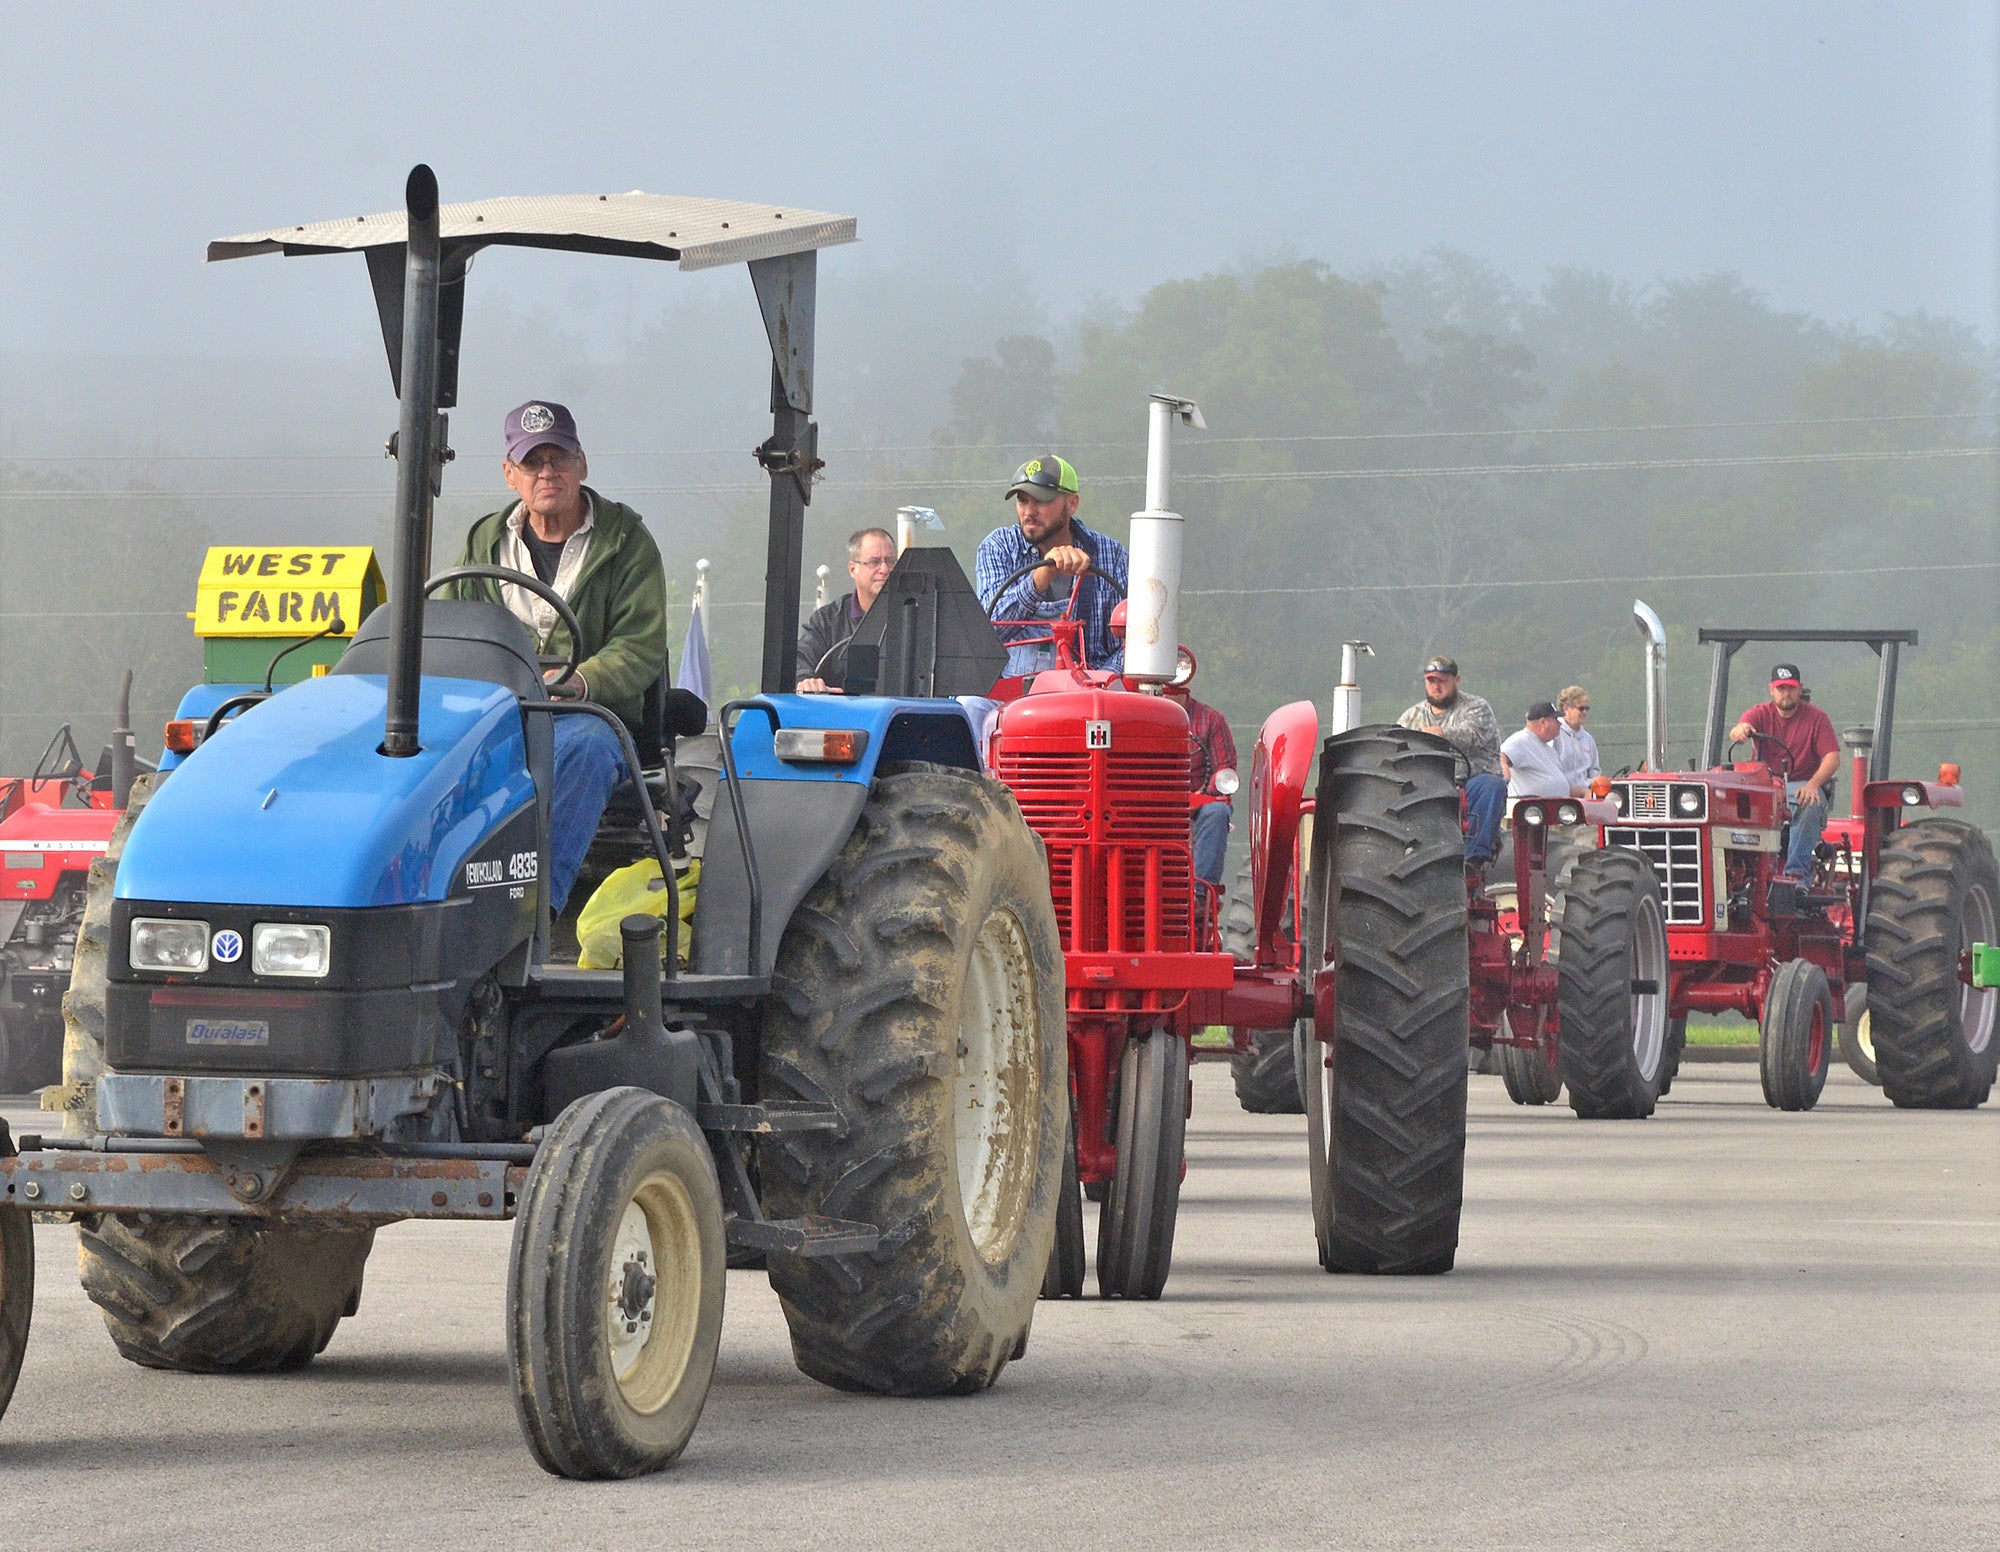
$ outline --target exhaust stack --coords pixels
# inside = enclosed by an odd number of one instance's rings
[[[1168,508],[1172,423],[1175,417],[1196,430],[1208,429],[1195,401],[1166,394],[1150,395],[1145,508],[1131,517],[1124,679],[1141,683],[1164,684],[1172,681],[1177,671],[1179,646],[1178,611],[1184,539],[1182,516]]]
[[[1633,611],[1635,623],[1645,641],[1646,733],[1646,770],[1657,773],[1666,771],[1666,731],[1665,666],[1666,636],[1663,624],[1655,611],[1642,601],[1634,600]]]
[[[128,669],[122,672],[118,693],[116,725],[113,730],[111,745],[111,785],[114,809],[122,811],[129,806],[130,793],[137,771],[134,735],[131,727],[130,700],[133,672]]]
[[[429,565],[433,501],[441,468],[438,452],[443,444],[442,418],[437,411],[441,258],[438,188],[432,169],[420,163],[410,174],[406,186],[407,235],[401,349],[399,429],[394,447],[397,469],[390,603],[392,614],[385,734],[380,753],[405,758],[419,753],[418,722],[425,581]]]
[[[1365,641],[1342,642],[1340,680],[1333,693],[1330,733],[1339,734],[1360,725],[1360,689],[1358,681],[1360,655],[1375,656],[1374,649]]]

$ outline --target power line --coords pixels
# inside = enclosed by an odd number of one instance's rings
[[[1190,447],[1248,444],[1299,444],[1623,434],[1793,428],[1851,425],[1954,422],[1991,418],[1993,411],[1977,411],[1674,423],[1646,423],[1604,426],[1554,426],[1277,435],[1201,436]],[[383,461],[383,453],[318,453],[4,454],[6,459],[31,463],[349,461]],[[931,443],[823,448],[831,457],[1038,448],[1049,439],[1032,442]],[[749,450],[740,447],[669,449],[615,449],[596,453],[601,458],[740,457]],[[1144,448],[1144,440],[1067,442],[1069,448],[1098,450]]]
[[[1428,591],[1478,591],[1490,589],[1622,585],[1655,585],[1665,583],[1753,580],[1810,579],[1920,573],[1973,572],[2000,571],[2000,562],[1963,562],[1917,565],[1805,570],[1770,570],[1691,574],[1602,576],[1565,578],[1538,578],[1234,588],[1183,588],[1182,596],[1253,596],[1296,595],[1313,596],[1352,593],[1386,593]]]
[[[1208,485],[1563,474],[1783,466],[1857,464],[1996,457],[2000,447],[1959,448],[1558,462],[1542,463],[1180,473],[1174,477],[1179,484]],[[10,501],[83,502],[117,500],[313,500],[388,501],[394,494],[388,490],[114,490],[0,491],[0,505]],[[916,477],[899,480],[822,481],[820,488],[829,492],[992,489],[998,482],[984,479],[931,479]],[[621,493],[635,496],[722,495],[761,492],[769,487],[766,481],[624,486]],[[1143,473],[1099,475],[1094,483],[1117,486],[1139,485]]]

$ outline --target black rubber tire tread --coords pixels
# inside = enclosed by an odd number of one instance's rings
[[[1189,1098],[1189,1055],[1186,1041],[1169,1030],[1162,1028],[1127,1040],[1120,1062],[1116,1167],[1099,1221],[1097,1269],[1100,1296],[1107,1298],[1159,1299],[1169,1275],[1185,1156],[1185,1123]]]
[[[325,1348],[341,1318],[357,1306],[365,1263],[374,1235],[374,1229],[311,1230],[288,1225],[260,1226],[232,1219],[106,1215],[79,1229],[79,1262],[83,1289],[100,1308],[115,1346],[124,1358],[147,1367],[199,1373],[260,1373],[300,1369]]]
[[[585,1096],[570,1104],[551,1127],[534,1161],[520,1198],[508,1274],[508,1345],[516,1413],[532,1454],[550,1474],[582,1480],[627,1478],[662,1469],[678,1458],[695,1429],[712,1381],[724,1313],[726,1245],[719,1184],[707,1141],[684,1108],[647,1091],[624,1086]],[[604,1327],[609,1263],[625,1207],[647,1177],[667,1173],[681,1181],[693,1206],[700,1249],[695,1320],[688,1360],[671,1395],[651,1415],[642,1415],[622,1396],[607,1353]]]
[[[128,833],[164,776],[148,772],[134,780],[126,810],[115,823],[105,851],[89,868],[84,909],[74,952],[71,986],[63,1001],[65,1020],[61,1103],[66,1137],[85,1137],[95,1131],[95,1081],[104,1069],[108,932],[116,871]]]
[[[1908,1108],[1972,1108],[1984,1103],[1992,1090],[2000,1057],[2000,1030],[1996,1030],[1982,1054],[1967,1046],[1962,1027],[1959,969],[1966,902],[1975,887],[2000,909],[2000,876],[1988,838],[1973,826],[1935,818],[1904,826],[1884,840],[1871,890],[1865,940],[1871,1031],[1882,1088],[1894,1104]]]
[[[1231,1054],[1229,1063],[1234,1091],[1244,1111],[1261,1114],[1302,1114],[1304,1107],[1293,1046],[1292,1030],[1249,1030],[1251,1051]],[[1222,946],[1241,963],[1250,964],[1255,958],[1255,918],[1251,867],[1247,862],[1238,872],[1221,914],[1220,931]]]
[[[1543,1106],[1553,1102],[1561,1096],[1562,1084],[1558,1063],[1545,1058],[1541,1050],[1496,1044],[1494,1048],[1506,1092],[1515,1103],[1526,1106]]]
[[[1658,1093],[1662,1098],[1668,1093],[1679,1072],[1686,1046],[1686,1017],[1668,1019],[1665,1048],[1663,1052]]]
[[[1082,1190],[1077,1159],[1074,1103],[1072,1103],[1068,1125],[1067,1148],[1063,1168],[1063,1177],[1057,1211],[1055,1237],[1040,1296],[1045,1299],[1078,1298],[1083,1296],[1086,1271],[1086,1251]]]
[[[0,1094],[33,1094],[50,1084],[60,1083],[64,1029],[61,1015],[19,1007],[0,1008]]]
[[[1809,1111],[1815,1106],[1823,1090],[1831,1058],[1838,1018],[1826,975],[1820,967],[1807,960],[1790,960],[1781,965],[1772,979],[1765,998],[1759,1033],[1759,1068],[1764,1097],[1770,1106],[1781,1111]],[[1816,1064],[1810,1058],[1810,1036],[1816,1012],[1821,1022],[1821,1043]]]
[[[35,1257],[31,1213],[25,1208],[0,1206],[0,1417],[4,1417],[20,1373],[30,1333],[34,1295]],[[10,1142],[3,1152],[10,1155],[14,1152]]]
[[[1650,919],[1659,924],[1658,961],[1664,975],[1668,964],[1660,890],[1655,873],[1645,856],[1622,847],[1580,852],[1564,865],[1551,909],[1552,939],[1558,971],[1559,1068],[1573,1112],[1582,1119],[1642,1119],[1657,1108],[1659,1075],[1665,1064],[1665,1043],[1652,1073],[1641,1070],[1634,1046],[1632,982],[1636,972],[1632,923],[1646,901],[1651,903]]]
[[[837,1388],[900,1395],[971,1393],[990,1386],[1027,1336],[1054,1242],[1068,1099],[1064,962],[1042,850],[1005,786],[972,772],[913,763],[880,773],[852,836],[785,928],[761,1035],[761,1085],[766,1098],[834,1105],[844,1117],[840,1130],[778,1134],[760,1145],[764,1206],[773,1218],[816,1213],[875,1224],[883,1237],[871,1254],[825,1258],[770,1257],[770,1279],[782,1302],[801,1371]],[[982,1258],[971,1238],[957,1180],[954,1086],[959,1003],[976,937],[990,917],[1004,910],[1020,924],[1032,966],[1037,1048],[1031,1070],[1014,1074],[1029,1124],[1019,1127],[1011,1213],[997,1265]]]
[[[356,1309],[373,1229],[318,1230],[232,1220],[103,1215],[90,1227],[79,1221],[79,1270],[84,1291],[99,1305],[116,1348],[128,1360],[150,1367],[195,1372],[268,1372],[300,1368],[326,1347],[339,1320]],[[135,781],[128,808],[115,825],[105,855],[92,863],[66,1007],[63,1097],[66,1133],[84,1136],[95,1129],[94,1087],[103,1066],[107,932],[117,865],[126,837],[162,777],[149,773]]]
[[[1847,988],[1839,1035],[1841,1057],[1858,1078],[1874,1087],[1882,1087],[1878,1064],[1872,1054],[1873,1033],[1871,1018],[1867,1043],[1863,1042],[1860,1031],[1861,1022],[1868,1017],[1867,986],[1862,982],[1853,982]]]
[[[1418,1275],[1448,1272],[1455,1258],[1463,1196],[1470,1006],[1464,841],[1451,745],[1429,735],[1390,726],[1365,726],[1328,738],[1321,753],[1307,943],[1336,948],[1338,1012],[1331,1069],[1316,1061],[1327,1108],[1320,1258],[1328,1271]]]

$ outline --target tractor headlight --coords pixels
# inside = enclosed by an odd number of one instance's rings
[[[1626,814],[1629,806],[1629,789],[1621,785],[1611,787],[1610,798],[1618,815],[1622,817]]]
[[[1583,817],[1581,806],[1578,803],[1567,801],[1558,805],[1556,811],[1556,820],[1558,824],[1571,825],[1580,823]]]
[[[1681,815],[1691,817],[1697,815],[1702,807],[1702,793],[1691,788],[1683,788],[1676,794],[1675,807]]]
[[[1216,792],[1225,796],[1233,795],[1240,789],[1240,777],[1235,769],[1225,768],[1214,772],[1213,785]]]
[[[128,962],[133,970],[196,973],[207,970],[209,961],[209,923],[199,920],[135,918],[131,921],[128,943]]]
[[[1901,801],[1904,806],[1920,806],[1924,801],[1925,794],[1921,786],[1910,785],[1903,788],[1901,794]]]
[[[1536,805],[1524,805],[1518,811],[1516,817],[1520,823],[1533,827],[1541,827],[1545,822],[1545,816],[1540,806]]]
[[[269,976],[324,977],[330,965],[330,929],[322,925],[280,923],[265,923],[254,926],[252,940],[252,969],[255,974]]]

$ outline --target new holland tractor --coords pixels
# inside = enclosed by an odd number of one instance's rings
[[[536,1460],[563,1476],[630,1476],[668,1464],[689,1440],[713,1374],[729,1251],[766,1256],[801,1369],[832,1386],[902,1395],[977,1392],[1023,1351],[1054,1236],[1067,1118],[1062,957],[1039,848],[1010,793],[980,770],[968,716],[950,700],[792,695],[804,509],[819,462],[812,418],[816,251],[854,238],[853,219],[773,206],[636,194],[497,200],[440,208],[432,172],[414,169],[402,212],[263,231],[211,244],[209,255],[364,253],[400,401],[390,597],[357,627],[330,670],[264,696],[257,684],[198,687],[181,708],[207,735],[165,774],[142,782],[92,879],[68,1000],[63,1134],[0,1144],[0,1403],[20,1369],[32,1294],[31,1210],[77,1221],[83,1280],[121,1353],[142,1365],[196,1371],[273,1371],[308,1363],[357,1304],[375,1230],[408,1219],[514,1220],[506,1321],[517,1413]],[[680,826],[668,737],[642,761],[630,730],[590,703],[550,695],[534,637],[500,605],[431,596],[465,575],[431,572],[432,510],[447,459],[468,261],[507,245],[715,266],[746,262],[772,345],[771,435],[755,453],[772,480],[761,694],[720,708],[724,781],[711,820],[685,970],[677,910],[626,919],[621,971],[556,963],[546,889],[553,719],[583,714],[612,720],[661,878],[678,890],[667,832]],[[532,575],[506,580],[558,603]]]
[[[1841,1026],[1857,1069],[1866,1070],[1858,1039],[1865,1028],[1882,1088],[1899,1107],[1972,1108],[1988,1098],[2000,1059],[1995,1027],[2000,994],[1974,977],[1975,945],[1994,941],[2000,886],[1992,847],[1980,829],[1957,820],[1920,813],[1963,806],[1957,766],[1944,765],[1935,781],[1890,776],[1899,651],[1918,644],[1915,630],[1701,629],[1698,640],[1712,649],[1703,753],[1695,770],[1673,771],[1665,753],[1664,628],[1655,612],[1640,601],[1633,607],[1648,661],[1648,746],[1645,767],[1610,786],[1618,820],[1604,829],[1605,845],[1645,856],[1661,884],[1671,961],[1669,1066],[1677,1064],[1690,1013],[1735,1013],[1758,1022],[1763,1094],[1775,1109],[1810,1110],[1823,1091],[1836,1029]],[[1880,660],[1873,723],[1844,733],[1851,760],[1851,811],[1829,819],[1806,879],[1783,877],[1791,816],[1786,749],[1776,739],[1756,738],[1752,749],[1728,748],[1730,664],[1737,651],[1750,644],[1865,644]]]
[[[1220,946],[1215,896],[1192,877],[1189,726],[1185,709],[1168,691],[1179,669],[1178,610],[1182,520],[1167,507],[1171,423],[1197,416],[1192,402],[1158,394],[1151,401],[1146,509],[1134,515],[1121,673],[1089,667],[1074,611],[1059,620],[1021,621],[1052,638],[1056,667],[999,683],[990,762],[1042,840],[1066,961],[1076,1171],[1065,1184],[1047,1293],[1079,1297],[1085,1278],[1082,1190],[1102,1198],[1095,1262],[1103,1296],[1158,1298],[1168,1277],[1185,1156],[1191,1037],[1207,1025],[1269,1030],[1308,1021],[1318,1073],[1309,1110],[1311,1189],[1321,1263],[1329,1272],[1440,1273],[1453,1265],[1462,1202],[1468,1002],[1463,844],[1448,752],[1425,736],[1391,728],[1361,728],[1321,742],[1313,704],[1294,702],[1269,717],[1256,746],[1249,799],[1256,950],[1242,963]],[[1311,832],[1304,954],[1290,941],[1301,827],[1310,805],[1318,819]],[[1306,785],[1317,752],[1322,776],[1311,800]]]

